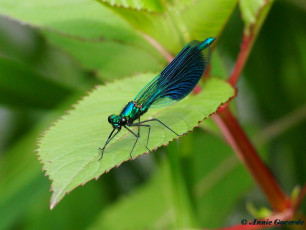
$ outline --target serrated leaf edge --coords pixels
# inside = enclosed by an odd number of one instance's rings
[[[88,182],[93,179],[98,180],[103,173],[107,173],[112,169],[116,167],[118,168],[121,164],[127,161],[136,159],[136,158],[145,154],[149,154],[149,152],[145,152],[136,156],[135,158],[131,159],[125,160],[103,172],[97,177],[94,177],[80,184],[75,186],[71,189],[64,193],[62,197],[60,199],[56,200],[52,199],[52,198],[54,194],[55,190],[53,187],[53,181],[54,179],[52,177],[44,167],[44,162],[39,153],[39,152],[41,141],[45,136],[46,133],[58,125],[59,121],[64,120],[64,117],[68,115],[73,111],[74,111],[76,106],[80,105],[80,101],[81,102],[86,98],[90,96],[95,90],[103,86],[117,82],[119,82],[123,79],[114,79],[113,81],[107,82],[106,81],[104,85],[97,85],[90,90],[86,92],[86,94],[79,99],[76,103],[71,105],[72,108],[64,112],[64,114],[54,121],[53,121],[49,127],[45,129],[37,139],[36,145],[37,143],[38,148],[34,150],[40,163],[41,165],[42,163],[42,171],[45,171],[45,176],[48,176],[48,178],[51,182],[50,191],[53,192],[51,197],[50,204],[50,208],[51,210],[63,199],[65,195],[70,193],[70,192],[76,188],[81,185],[83,186]],[[210,117],[214,114],[218,112],[218,110],[231,101],[237,95],[237,91],[235,91],[234,95],[231,97],[225,102],[220,104],[216,110],[216,111],[210,114],[202,119],[198,121],[198,125],[195,126],[191,129],[182,134],[182,136],[194,130],[194,128],[199,127],[200,123],[204,120],[209,118]],[[167,146],[168,144],[174,140],[179,139],[182,137],[174,137],[165,144],[160,145],[153,149],[155,152],[158,148]],[[65,190],[64,189],[64,188],[60,190],[59,191]],[[229,83],[224,81],[226,83],[230,85]],[[140,75],[139,73],[135,76]],[[130,77],[126,77],[124,78],[128,78]],[[88,161],[91,162],[93,161]]]

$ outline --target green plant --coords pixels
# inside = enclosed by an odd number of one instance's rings
[[[12,0],[0,2],[0,13],[4,15],[0,20],[0,43],[4,44],[0,49],[0,103],[9,108],[16,130],[7,128],[7,139],[2,147],[6,152],[1,155],[0,170],[0,228],[59,229],[75,228],[106,229],[153,229],[203,227],[214,228],[236,224],[239,229],[241,219],[251,219],[250,214],[244,213],[239,220],[225,220],[233,215],[238,203],[254,186],[250,174],[269,202],[272,211],[257,211],[249,204],[248,210],[257,218],[273,218],[280,215],[285,220],[297,218],[297,211],[305,192],[305,186],[288,196],[294,185],[305,183],[305,173],[302,160],[304,143],[298,140],[305,132],[304,77],[306,70],[301,63],[305,58],[304,32],[300,24],[287,22],[290,26],[279,26],[280,30],[291,30],[290,42],[299,50],[299,55],[292,54],[293,47],[286,47],[286,36],[277,37],[278,29],[269,34],[273,39],[265,36],[273,24],[260,34],[263,24],[270,12],[274,1],[265,0],[167,1],[150,0],[146,1],[40,1],[28,0],[21,3]],[[122,139],[114,144],[101,163],[97,161],[99,156],[98,147],[102,146],[111,128],[107,121],[107,116],[120,110],[156,72],[160,71],[187,42],[194,39],[201,40],[215,35],[218,39],[214,50],[210,67],[194,94],[176,105],[162,109],[150,111],[146,116],[157,116],[180,132],[192,131],[180,140],[175,141],[151,154],[126,163],[99,178],[105,172],[129,159],[130,141],[132,137],[121,132]],[[52,181],[51,208],[76,187],[98,177],[100,182],[90,182],[67,197],[52,211],[47,210],[47,205],[49,181],[41,174],[41,167],[34,153],[36,140],[44,130],[39,142],[38,155],[46,173]],[[153,149],[166,144],[173,139],[173,135],[155,125],[152,130],[150,145]],[[277,3],[275,8],[299,19],[305,18],[305,10],[301,10],[293,3]],[[255,124],[246,119],[237,120],[238,113],[249,114],[250,109],[255,109]],[[268,162],[282,183],[290,184],[283,190],[262,159]],[[134,158],[146,152],[144,138],[134,151]],[[281,124],[260,134],[263,122]],[[245,80],[237,91],[237,82],[245,66]],[[271,154],[280,142],[282,158]],[[257,135],[262,138],[257,140],[255,149],[248,136]],[[258,104],[247,102],[249,91]],[[298,124],[294,135],[285,134]],[[244,169],[237,158],[232,154],[233,150],[249,172]],[[212,119],[205,120],[196,128],[199,122],[213,113]],[[287,175],[279,169],[286,166]],[[276,136],[280,136],[280,140],[269,141]],[[293,57],[297,61],[288,61],[288,56]],[[49,130],[50,122],[58,119]],[[103,85],[93,89],[101,80]],[[234,66],[233,71],[229,71],[227,66]],[[291,166],[279,161],[285,159]],[[260,206],[262,201],[257,201],[255,207]],[[237,50],[242,35],[241,48]],[[236,93],[237,98],[228,103]],[[285,115],[279,123],[275,120]],[[283,83],[282,87],[277,86],[276,82]],[[66,110],[71,110],[60,119]],[[238,9],[243,21],[239,20]],[[292,115],[286,115],[295,108]],[[171,119],[174,113],[178,119]],[[296,76],[294,82],[290,75]]]

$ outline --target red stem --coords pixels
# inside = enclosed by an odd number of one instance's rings
[[[230,111],[227,105],[224,105],[218,111],[218,113],[213,116],[214,120],[222,131],[226,139],[235,151],[237,155],[247,168],[258,184],[266,195],[272,206],[275,211],[280,212],[287,210],[292,207],[289,199],[281,189],[268,168],[261,159],[237,120]],[[234,87],[235,87],[247,60],[261,25],[260,21],[258,24],[253,24],[249,29],[249,33],[244,32],[242,39],[242,42],[235,66],[231,75],[227,81]],[[257,21],[260,18],[258,13]]]
[[[254,38],[253,33],[248,34],[250,35],[244,35],[242,39],[242,43],[240,48],[240,52],[237,59],[235,66],[231,75],[229,79],[228,80],[230,84],[231,84],[234,88],[236,84],[243,68],[249,55],[250,51],[254,41]]]
[[[213,115],[213,118],[219,127],[222,131],[226,139],[235,151],[237,155],[240,159],[246,166],[269,200],[274,210],[280,212],[285,210],[291,207],[290,201],[280,188],[270,171],[258,155],[254,147],[244,132],[237,120],[232,114],[228,108],[224,107],[225,108],[219,110],[217,114]]]

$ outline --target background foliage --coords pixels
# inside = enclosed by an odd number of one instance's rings
[[[45,177],[35,153],[37,139],[46,128],[96,85],[141,73],[160,71],[167,62],[166,58],[147,41],[147,35],[156,40],[169,52],[174,55],[191,39],[202,39],[216,35],[219,39],[213,54],[211,75],[223,78],[228,77],[236,59],[245,21],[251,19],[258,6],[241,1],[240,8],[235,0],[201,1],[149,1],[141,6],[129,1],[124,6],[118,0],[114,6],[108,1],[40,1],[28,0],[20,2],[2,0],[0,4],[0,211],[0,229],[127,229],[159,228],[198,227],[215,228],[240,223],[241,219],[251,219],[250,202],[256,207],[269,206],[264,196],[223,138],[219,130],[208,120],[180,140],[175,141],[151,154],[142,156],[111,171],[100,178],[74,190],[53,210],[49,211],[50,181]],[[238,95],[235,101],[236,113],[248,134],[285,191],[290,194],[294,187],[305,183],[306,94],[306,48],[304,23],[306,19],[306,5],[300,0],[279,0],[274,3],[254,46],[238,86]]]

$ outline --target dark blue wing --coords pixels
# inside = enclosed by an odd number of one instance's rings
[[[137,95],[134,100],[136,103],[144,108],[155,107],[155,108],[170,105],[182,99],[190,93],[199,81],[207,66],[210,58],[210,45],[214,42],[215,38],[209,38],[204,41],[193,41],[186,45],[183,49],[165,69],[142,89]]]

